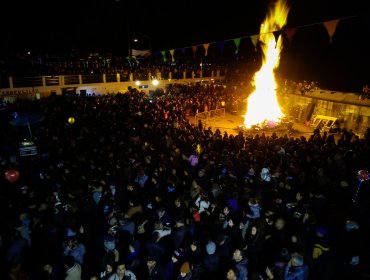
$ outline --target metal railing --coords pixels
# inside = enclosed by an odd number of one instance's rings
[[[220,119],[225,117],[225,108],[222,108],[218,109],[212,110],[205,112],[197,113],[195,116],[195,122],[196,124],[201,120],[203,124],[204,124],[212,120]]]
[[[12,91],[20,89],[39,87],[63,87],[73,85],[81,85],[117,82],[132,82],[137,80],[146,81],[156,78],[161,80],[174,79],[173,73],[169,72],[160,73],[160,72],[155,73],[145,72],[131,73],[128,71],[122,71],[112,74],[94,74],[84,75],[80,74],[72,75],[39,76],[25,77],[9,77],[5,78],[0,76],[0,90],[1,88],[0,96],[2,91]],[[177,78],[181,77],[181,79],[193,79],[197,76],[192,72],[181,72],[176,75]],[[212,72],[208,75],[203,75],[203,78],[213,78],[220,79],[219,70],[216,72]]]

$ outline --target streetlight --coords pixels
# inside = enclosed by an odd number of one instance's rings
[[[153,86],[157,86],[159,83],[160,82],[156,79],[154,79],[153,81],[152,79],[152,84]]]

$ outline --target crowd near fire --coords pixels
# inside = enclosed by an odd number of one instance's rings
[[[110,58],[101,64],[100,58],[76,59],[79,63],[86,62],[83,74],[74,64],[65,63],[62,73],[55,74],[56,67],[44,68],[33,61],[16,74],[11,67],[5,80],[5,59],[0,65],[0,182],[0,279],[19,280],[327,280],[335,279],[365,280],[370,278],[370,190],[369,186],[370,128],[362,129],[361,135],[352,129],[351,123],[363,128],[369,123],[367,85],[358,99],[343,98],[334,91],[321,90],[315,80],[295,81],[285,78],[281,69],[284,38],[280,33],[287,25],[292,8],[285,0],[272,2],[259,29],[258,48],[261,52],[261,63],[245,70],[241,55],[236,55],[233,63],[214,64],[204,55],[200,63],[191,55],[191,61],[169,61],[157,63],[153,57],[134,62],[130,56],[122,65]],[[239,117],[242,128],[231,133],[218,124],[231,121]],[[31,80],[43,86],[16,88]],[[38,80],[26,76],[34,70],[40,71]],[[293,129],[293,125],[310,129],[304,132]],[[324,108],[328,115],[317,114],[317,108]],[[288,105],[281,100],[294,100]],[[49,94],[39,94],[51,88]],[[90,83],[95,77],[99,82]]]

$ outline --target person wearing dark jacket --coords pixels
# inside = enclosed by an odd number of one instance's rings
[[[311,270],[311,277],[318,280],[323,279],[332,279],[333,275],[332,257],[330,249],[327,231],[325,228],[317,228],[315,232],[316,237],[314,243],[312,252],[312,256],[313,264]]]
[[[205,270],[205,275],[208,276],[203,278],[207,279],[213,279],[217,278],[218,274],[219,274],[220,260],[219,256],[216,253],[216,244],[212,241],[210,241],[206,246],[206,251],[207,253],[203,260],[203,266]]]
[[[161,237],[159,232],[158,231],[154,231],[152,234],[152,241],[151,241],[146,244],[145,245],[147,253],[147,255],[152,257],[157,260],[163,263],[165,258],[166,250],[165,243]]]
[[[140,245],[138,241],[139,240],[132,240],[129,245],[128,250],[129,250],[129,254],[127,255],[125,263],[127,268],[136,274],[138,269],[139,269],[141,263],[140,254]]]
[[[248,270],[247,268],[248,264],[248,260],[246,257],[246,252],[243,250],[239,248],[238,248],[234,250],[233,254],[232,259],[234,262],[234,266],[238,269],[239,273],[239,275],[238,279],[243,280],[247,280],[248,276]]]
[[[190,250],[188,251],[187,258],[192,267],[192,280],[201,280],[204,272],[204,268],[202,262],[202,255],[203,253],[199,244],[197,240],[193,240],[193,241],[190,246]]]
[[[192,236],[191,231],[187,225],[186,227],[184,220],[181,219],[176,221],[175,227],[172,233],[171,234],[173,245],[175,250],[179,249],[180,247],[184,247],[190,244],[183,244],[183,243],[188,241]]]
[[[230,256],[231,256],[234,249],[232,245],[232,240],[227,236],[222,233],[219,233],[215,238],[215,242],[217,246],[216,252],[218,255],[220,259],[220,266],[221,272],[225,274],[227,270],[231,265],[231,261]]]
[[[152,257],[148,257],[147,259],[145,275],[143,279],[150,280],[166,280],[166,276],[164,268],[160,265],[156,259]]]
[[[247,257],[249,261],[249,265],[250,273],[254,274],[253,273],[258,271],[262,269],[263,251],[263,237],[261,228],[258,227],[257,223],[251,223],[251,224],[246,234],[244,248],[246,251]]]
[[[12,232],[11,237],[11,242],[5,253],[5,262],[9,267],[12,265],[21,263],[22,259],[23,252],[29,247],[28,242],[25,238],[22,237],[20,232],[18,230],[14,229]]]

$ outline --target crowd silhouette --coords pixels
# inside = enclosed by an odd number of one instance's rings
[[[370,132],[362,139],[345,129],[336,137],[316,130],[312,135],[297,137],[240,132],[234,135],[189,123],[189,115],[199,110],[218,108],[227,95],[224,87],[213,87],[176,85],[169,93],[150,99],[143,92],[133,89],[123,94],[96,96],[52,96],[33,101],[25,100],[10,104],[2,112],[0,167],[1,175],[12,169],[19,172],[18,180],[8,181],[5,175],[0,180],[0,205],[1,209],[0,250],[2,279],[177,279],[366,279],[370,276],[367,266],[370,260],[369,228],[369,195],[367,177]],[[37,146],[38,155],[25,157],[18,156],[18,143],[26,134],[22,127],[12,127],[7,124],[14,112],[31,112],[45,117],[43,121],[32,126],[34,142]],[[358,174],[360,170],[362,175],[360,188]],[[357,198],[352,199],[357,188]],[[76,121],[69,123],[71,116]]]

